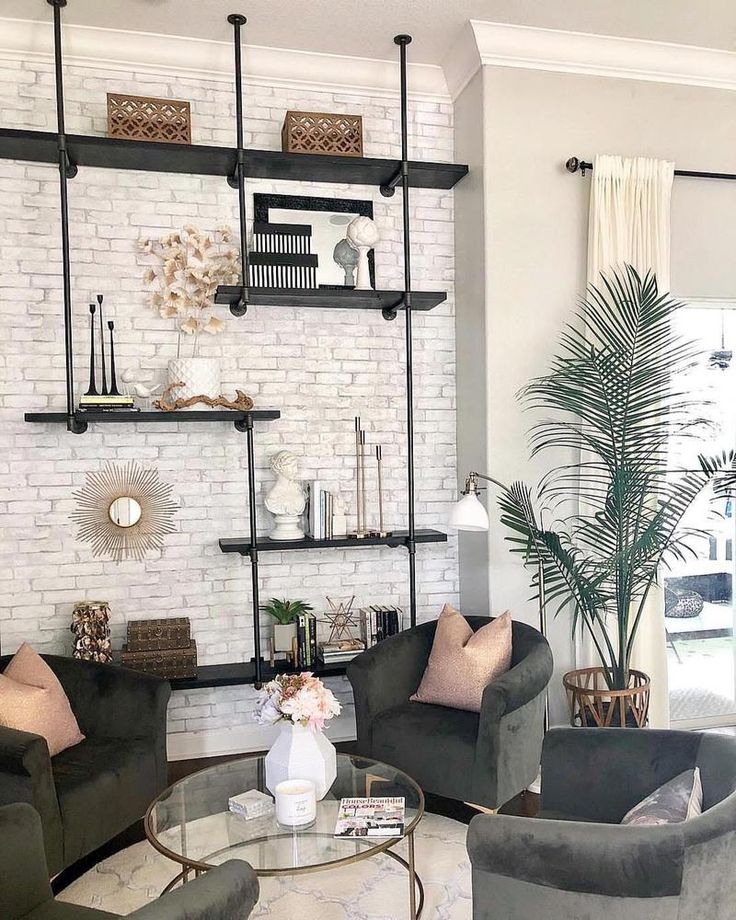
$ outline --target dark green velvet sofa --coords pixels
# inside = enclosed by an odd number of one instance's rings
[[[45,859],[43,831],[38,813],[24,802],[0,808],[0,917],[4,920],[101,920],[118,916],[107,912],[54,900],[49,882],[49,874]],[[242,860],[231,860],[209,871],[177,890],[128,915],[136,920],[245,920],[256,903],[259,891],[258,880],[252,868]]]
[[[712,733],[634,729],[573,729],[551,729],[543,744],[541,813],[537,819],[481,815],[472,820],[468,833],[468,849],[472,865],[473,920],[599,920],[734,920],[736,907],[736,737]],[[658,826],[620,826],[626,812],[664,782],[697,765],[701,769],[704,814],[682,823]]]
[[[346,670],[354,692],[357,728],[357,752],[400,768],[414,778],[424,791],[494,809],[499,807],[533,782],[538,773],[543,734],[544,700],[554,664],[547,640],[535,628],[514,620],[512,627],[512,666],[508,672],[485,688],[480,714],[410,701],[410,696],[417,690],[429,658],[436,628],[435,621],[425,623],[389,638],[352,660]],[[467,617],[474,631],[489,622],[488,617]]]
[[[143,816],[150,802],[167,786],[166,711],[171,689],[167,681],[115,666],[50,655],[43,656],[61,682],[86,741],[50,758],[46,741],[39,736],[0,726],[0,805],[24,801],[33,806],[41,817],[48,868],[52,877],[118,834]],[[0,671],[4,670],[10,658],[0,657]]]

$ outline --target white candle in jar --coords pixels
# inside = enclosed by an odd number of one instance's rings
[[[280,782],[275,789],[275,802],[276,818],[279,824],[290,827],[305,825],[315,820],[316,814],[316,788],[314,783],[308,780],[292,779]]]

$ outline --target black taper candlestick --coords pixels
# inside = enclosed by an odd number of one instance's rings
[[[117,386],[115,364],[114,341],[114,321],[108,321],[107,325],[110,332],[110,362],[111,382],[108,395],[115,396],[121,395],[118,390]]]
[[[96,308],[95,304],[89,304],[90,320],[90,356],[89,385],[85,396],[97,396],[98,392],[96,386],[95,349],[95,316]]]
[[[101,370],[102,374],[101,391],[101,395],[113,395],[112,391],[108,391],[107,382],[105,355],[104,326],[102,306],[103,302],[103,295],[98,293],[97,300],[99,307],[101,354]]]

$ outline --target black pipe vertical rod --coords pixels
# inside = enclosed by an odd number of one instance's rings
[[[236,118],[236,166],[234,175],[227,179],[232,188],[237,186],[239,201],[240,242],[242,277],[241,295],[237,303],[231,306],[231,312],[236,316],[243,316],[247,312],[249,273],[247,242],[247,219],[245,185],[245,156],[243,132],[242,56],[241,37],[241,30],[248,20],[241,14],[229,14],[227,20],[233,27],[234,37]]]
[[[249,414],[244,423],[247,445],[248,484],[249,506],[249,532],[253,613],[254,657],[255,676],[254,680],[256,689],[260,689],[262,685],[262,663],[260,633],[259,567],[257,543],[256,496],[256,480],[255,467],[253,419]]]
[[[416,625],[417,612],[416,587],[415,495],[413,376],[411,268],[410,212],[409,189],[407,47],[413,39],[408,34],[399,34],[394,39],[400,50],[401,140],[401,170],[403,230],[404,286],[403,302],[405,319],[406,357],[407,443],[408,525],[407,543],[409,570],[410,622],[412,627]]]
[[[87,426],[77,422],[74,412],[75,408],[73,354],[73,331],[68,200],[67,180],[76,174],[77,170],[70,162],[66,145],[64,105],[61,18],[61,8],[66,6],[67,0],[46,0],[53,7],[57,130],[58,163],[60,182],[60,208],[62,251],[63,295],[63,309],[64,321],[67,429],[74,433],[81,433]]]

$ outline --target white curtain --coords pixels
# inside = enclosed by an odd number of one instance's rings
[[[629,158],[599,154],[594,160],[591,191],[588,248],[588,282],[598,284],[600,272],[629,263],[642,275],[651,270],[655,273],[660,291],[665,292],[670,289],[670,206],[675,163],[645,157]],[[650,726],[663,729],[669,725],[668,683],[663,591],[660,587],[651,591],[640,625],[632,656],[632,666],[646,672],[651,677]],[[577,648],[578,666],[596,662],[590,643],[580,641]]]

